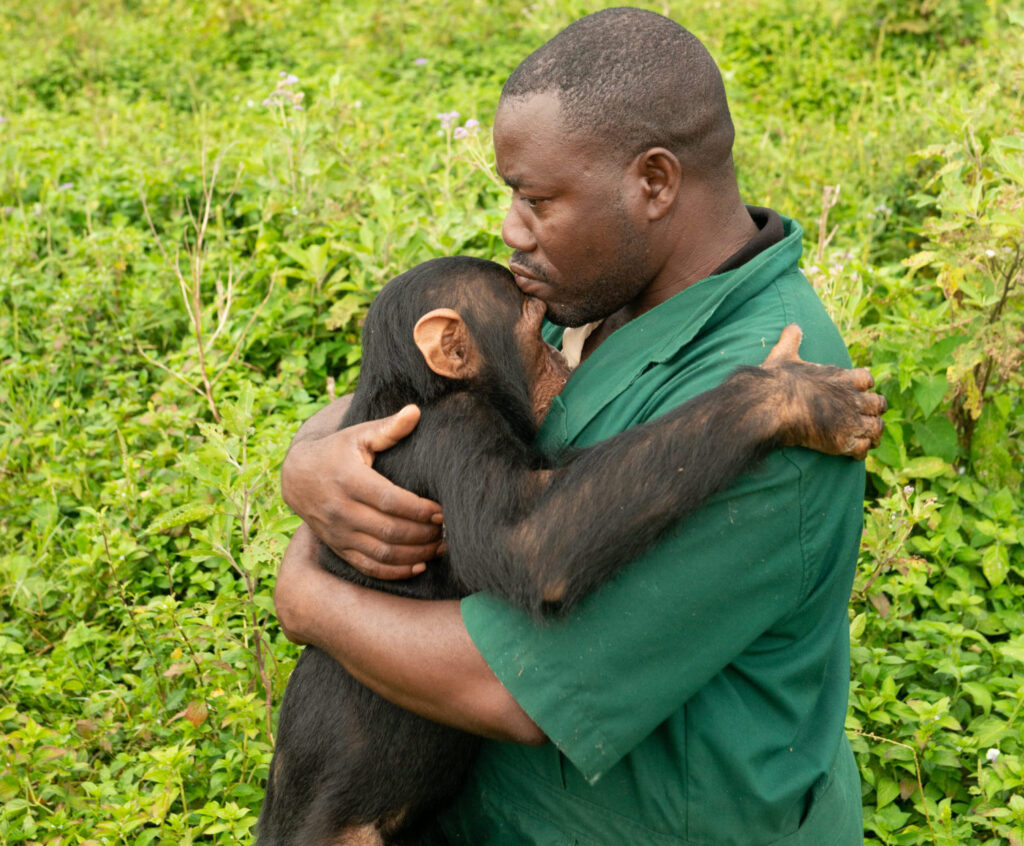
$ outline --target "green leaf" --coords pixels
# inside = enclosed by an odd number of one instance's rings
[[[1009,572],[1009,560],[1006,548],[1000,543],[996,543],[986,548],[982,557],[982,570],[990,585],[994,587],[1002,584]]]
[[[210,503],[189,503],[166,512],[150,523],[146,530],[150,534],[160,533],[188,523],[202,521],[217,513],[217,509]]]
[[[1019,638],[1015,640],[1002,643],[998,645],[999,652],[1006,657],[1018,662],[1024,664],[1024,643],[1021,643]]]
[[[891,803],[899,795],[900,791],[899,784],[895,781],[887,777],[883,776],[879,780],[876,786],[876,807],[880,809]]]
[[[945,374],[923,375],[914,381],[913,393],[924,418],[929,418],[942,401],[948,389],[948,384]]]
[[[913,427],[915,436],[927,455],[937,457],[948,463],[952,464],[959,455],[959,443],[956,429],[944,415],[938,414],[923,422],[915,423]]]
[[[940,458],[932,456],[925,456],[909,460],[901,470],[901,475],[907,478],[917,478],[928,479],[937,478],[941,476],[954,474],[953,468]]]
[[[990,713],[992,706],[992,697],[987,687],[978,682],[970,681],[961,683],[963,690],[970,695],[976,705],[986,714]]]
[[[927,265],[938,259],[938,253],[934,251],[922,251],[903,260],[902,264],[909,269],[914,270]]]

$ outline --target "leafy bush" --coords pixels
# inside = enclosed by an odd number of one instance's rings
[[[170,0],[164,2],[42,0],[0,8],[5,72],[0,85],[0,537],[0,837],[8,843],[231,843],[249,838],[272,745],[273,711],[296,655],[271,615],[274,566],[296,521],[278,500],[275,476],[291,433],[327,396],[348,390],[359,369],[361,315],[384,280],[426,257],[461,252],[500,258],[504,190],[492,174],[487,133],[501,83],[521,57],[587,8],[566,2],[481,7],[473,2],[402,4]],[[890,403],[886,438],[871,458],[864,545],[850,610],[853,659],[849,728],[864,779],[865,823],[872,844],[1024,843],[1024,604],[1024,516],[1020,499],[1024,253],[1023,17],[993,4],[750,0],[738,5],[676,6],[668,11],[704,38],[723,67],[738,126],[737,158],[744,195],[805,222],[808,275],[824,296],[859,363],[870,365]]]

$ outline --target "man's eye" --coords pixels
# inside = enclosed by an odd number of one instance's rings
[[[544,202],[544,198],[540,198],[528,197],[524,196],[520,199],[532,209],[536,209],[540,204]]]

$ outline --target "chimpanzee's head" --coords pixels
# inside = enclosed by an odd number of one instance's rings
[[[392,413],[407,403],[427,405],[454,391],[469,390],[482,393],[516,424],[517,419],[535,426],[546,414],[555,395],[559,393],[570,372],[560,354],[542,340],[540,330],[545,310],[542,301],[522,295],[508,270],[494,262],[468,257],[448,257],[429,260],[401,274],[385,285],[368,312],[363,331],[363,360],[360,389],[373,391],[377,413]]]

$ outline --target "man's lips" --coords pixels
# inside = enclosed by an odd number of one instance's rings
[[[509,267],[514,277],[516,284],[524,294],[531,294],[538,290],[544,284],[542,280],[533,275],[527,270],[520,265],[510,263]]]

